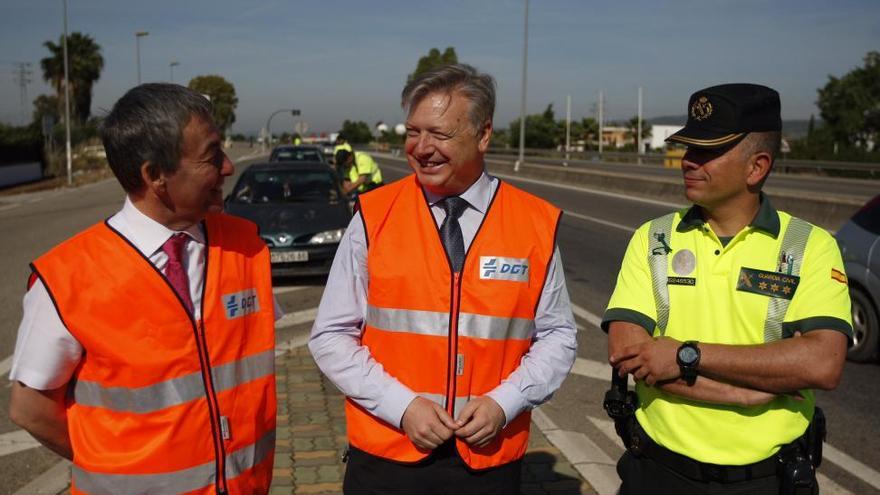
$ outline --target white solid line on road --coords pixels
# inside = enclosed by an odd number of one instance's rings
[[[574,303],[571,303],[572,311],[574,315],[586,321],[597,328],[600,328],[602,318],[586,309]]]
[[[637,229],[630,227],[626,226],[594,217],[581,214],[573,212],[565,209],[563,217],[568,216],[584,220],[625,231],[631,233]]]
[[[1,360],[0,363],[0,375],[4,376],[8,375],[9,371],[10,371],[13,359],[13,354]]]
[[[66,460],[62,460],[20,489],[12,495],[56,495],[65,491],[70,486],[70,462]]]
[[[309,286],[286,286],[282,287],[273,287],[273,294],[278,295],[298,291],[310,288]]]
[[[555,447],[561,451],[563,455],[600,495],[611,495],[616,494],[620,484],[616,471],[616,463],[583,433],[560,429],[541,409],[535,409],[532,413],[532,420],[539,429]]]
[[[837,465],[876,489],[880,489],[880,473],[845,453],[825,442],[823,449],[823,458]]]
[[[24,430],[16,430],[4,434],[0,434],[0,457],[16,453],[24,450],[28,450],[32,448],[38,447],[42,445]]]
[[[317,313],[317,307],[315,307],[286,314],[281,318],[275,322],[275,329],[285,329],[300,324],[313,322]]]
[[[608,363],[577,357],[571,369],[570,373],[607,382],[611,381],[612,368]]]

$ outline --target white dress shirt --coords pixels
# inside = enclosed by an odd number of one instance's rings
[[[47,390],[62,386],[69,381],[82,356],[82,346],[64,325],[42,281],[38,279],[25,295],[23,300],[24,314],[19,328],[9,380],[17,380],[34,389]],[[169,258],[161,248],[168,238],[177,233],[144,214],[126,197],[123,208],[108,220],[108,224],[134,245],[163,274]],[[182,232],[191,238],[186,244],[182,262],[188,276],[190,296],[194,307],[194,319],[199,320],[200,314],[205,261],[205,236],[201,224],[195,224]],[[284,312],[273,298],[276,321]]]
[[[356,212],[345,233],[336,254],[312,331],[309,347],[319,367],[342,392],[375,416],[392,425],[399,426],[407,406],[418,395],[386,372],[381,364],[375,361],[367,348],[360,344],[360,338],[367,311],[368,274],[366,236],[360,214]],[[530,349],[514,372],[488,395],[503,409],[507,423],[525,410],[535,407],[549,399],[569,372],[576,355],[576,328],[565,283],[561,259],[557,248],[552,258],[535,316],[536,333]],[[469,203],[459,220],[466,249],[471,245],[499,183],[498,179],[484,174],[460,196]],[[444,198],[425,192],[436,224],[440,226],[445,217],[445,212],[438,202]]]

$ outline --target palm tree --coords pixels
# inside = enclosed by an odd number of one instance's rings
[[[104,65],[104,60],[101,54],[101,48],[90,36],[78,32],[74,32],[69,35],[67,40],[71,100],[71,110],[74,120],[81,124],[86,122],[90,115],[90,109],[92,97],[92,87],[99,78]],[[64,82],[63,39],[59,39],[58,45],[48,40],[43,45],[50,51],[51,55],[41,60],[44,80],[54,86],[60,103],[64,99]]]

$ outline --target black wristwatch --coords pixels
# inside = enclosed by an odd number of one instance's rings
[[[676,361],[680,369],[681,377],[689,386],[695,383],[698,373],[697,369],[700,361],[701,354],[697,341],[685,341],[678,349],[676,356]]]

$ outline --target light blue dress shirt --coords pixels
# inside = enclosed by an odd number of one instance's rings
[[[359,341],[367,312],[368,277],[366,236],[360,214],[356,213],[340,242],[311,333],[309,347],[319,367],[343,393],[375,416],[392,425],[400,426],[404,411],[417,394],[387,373]],[[516,370],[487,395],[500,405],[508,422],[525,410],[535,407],[548,400],[559,387],[573,364],[576,356],[576,328],[565,283],[561,259],[557,247],[552,258],[535,317],[536,330],[531,347]],[[466,249],[471,245],[499,183],[498,179],[484,174],[460,196],[470,204],[459,220]],[[445,217],[444,209],[436,203],[444,198],[425,191],[432,213],[438,228]]]

